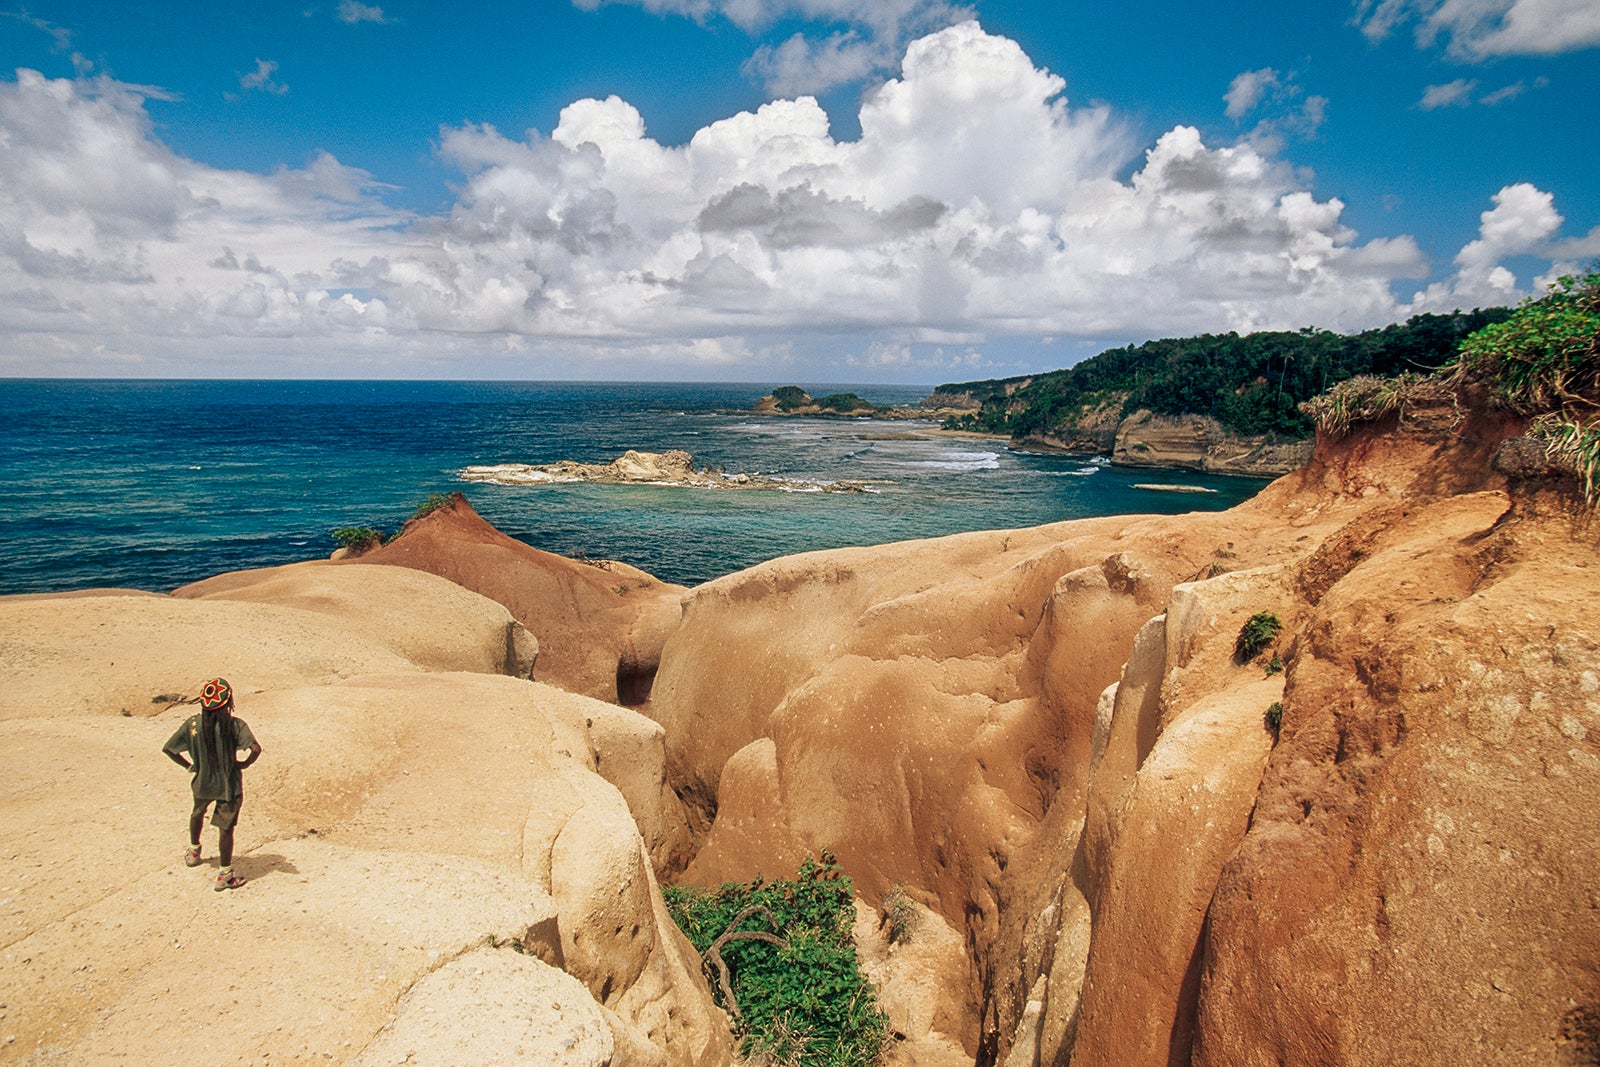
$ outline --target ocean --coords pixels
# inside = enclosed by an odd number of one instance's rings
[[[1253,479],[1107,467],[1103,460],[1015,452],[996,440],[921,435],[936,423],[759,416],[747,412],[774,384],[61,380],[0,380],[0,482],[7,490],[0,516],[0,595],[117,586],[161,592],[217,573],[328,556],[335,528],[364,524],[392,533],[428,496],[460,490],[487,521],[512,536],[552,553],[621,560],[670,581],[693,585],[780,555],[1102,515],[1224,509],[1251,496],[1265,483]],[[697,465],[795,479],[797,484],[853,480],[871,483],[866,493],[742,491],[588,484],[506,486],[463,481],[465,467],[500,463],[607,462],[628,449],[689,451]],[[879,404],[916,402],[927,388],[801,383],[814,395],[851,391]],[[1189,486],[1205,492],[1177,493],[1137,488],[1148,483]]]

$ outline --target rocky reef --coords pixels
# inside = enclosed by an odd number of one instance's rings
[[[662,454],[628,449],[621,457],[604,464],[593,464],[567,460],[541,465],[510,463],[468,466],[459,475],[466,481],[512,486],[531,486],[583,482],[604,484],[679,487],[719,490],[772,490],[792,492],[867,492],[867,483],[847,480],[823,481],[767,476],[756,473],[727,473],[720,470],[695,468],[692,455],[683,450],[670,450]]]
[[[1585,1064],[1600,1058],[1600,831],[1588,816],[1600,795],[1600,526],[1572,475],[1528,459],[1524,417],[1453,401],[1402,407],[1318,442],[1311,461],[1230,512],[1103,518],[781,558],[686,591],[622,565],[567,560],[510,540],[455,501],[362,557],[220,576],[165,597],[117,590],[0,599],[8,684],[0,702],[0,846],[9,860],[0,909],[0,1059],[19,1062],[172,1062],[192,1056],[199,1018],[218,1062],[731,1064],[733,1041],[695,955],[666,915],[659,886],[783,876],[826,847],[856,883],[863,957],[898,1037],[890,1063],[934,1065]],[[248,774],[237,865],[250,884],[225,895],[180,863],[186,780],[157,752],[205,675],[227,673],[267,754]],[[909,942],[883,935],[891,898],[918,918]],[[1262,648],[1241,647],[1241,627],[1264,613],[1278,622]]]

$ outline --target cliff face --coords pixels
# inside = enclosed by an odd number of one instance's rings
[[[1600,642],[1592,617],[1600,554],[1567,486],[1507,485],[1490,460],[1516,425],[1437,410],[1326,442],[1310,465],[1224,515],[1110,519],[782,559],[695,589],[666,648],[651,713],[665,726],[670,774],[708,828],[686,878],[703,883],[786,871],[807,851],[833,848],[870,903],[901,884],[956,934],[943,955],[943,1000],[961,1005],[941,1034],[983,1064],[1335,1063],[1590,1062],[1599,1049],[1600,837],[1579,817],[1600,795]],[[1251,664],[1234,660],[1241,624],[1263,610],[1282,620],[1276,643]],[[1281,734],[1264,716],[1281,706]]]
[[[1106,455],[1118,466],[1183,469],[1273,478],[1299,469],[1313,457],[1315,440],[1288,440],[1269,435],[1247,436],[1230,431],[1210,416],[1161,416],[1143,409],[1125,417],[1121,413],[1124,394],[1118,394],[1095,406],[1082,408],[1070,422],[1045,433],[1031,433],[1014,440],[1023,449]]]
[[[1213,418],[1202,416],[1159,416],[1141,410],[1122,420],[1117,426],[1111,448],[1112,462],[1125,466],[1178,468],[1272,477],[1297,470],[1310,460],[1314,450],[1315,441],[1284,441],[1264,435],[1246,436],[1227,431]]]

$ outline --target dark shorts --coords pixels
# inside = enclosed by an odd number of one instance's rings
[[[204,815],[207,805],[215,804],[211,819],[212,825],[222,830],[232,829],[236,824],[243,799],[241,794],[231,803],[221,800],[195,799],[192,814]]]

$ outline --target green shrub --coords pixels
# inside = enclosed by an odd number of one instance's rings
[[[439,509],[453,504],[464,499],[464,494],[458,490],[447,494],[432,493],[416,508],[410,519],[418,519],[426,516]]]
[[[824,410],[846,413],[861,410],[876,410],[874,405],[853,393],[843,393],[825,396],[815,402],[818,407]]]
[[[859,971],[851,931],[855,913],[850,879],[841,875],[834,857],[825,851],[820,861],[806,860],[794,881],[731,883],[714,890],[669,886],[664,892],[670,912],[703,958],[718,1001],[731,1014],[745,1057],[796,1067],[866,1067],[875,1062],[888,1040],[887,1020],[877,1006],[874,990]]]
[[[382,532],[368,526],[349,526],[333,530],[331,536],[338,546],[354,553],[359,553],[381,544],[384,536]]]
[[[1246,663],[1252,660],[1275,639],[1281,627],[1280,620],[1271,612],[1256,612],[1241,628],[1236,643],[1235,655],[1238,662]]]
[[[1266,711],[1264,718],[1266,725],[1276,734],[1281,730],[1283,707],[1281,702],[1273,702]]]
[[[1459,372],[1488,384],[1501,404],[1523,414],[1540,414],[1577,405],[1589,411],[1600,398],[1600,269],[1593,269],[1584,277],[1562,276],[1542,298],[1524,301],[1508,319],[1471,333],[1462,343]]]

